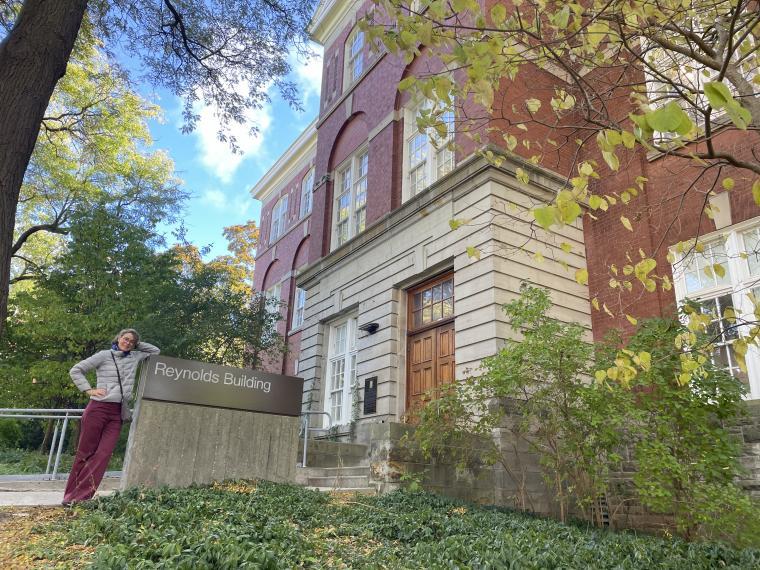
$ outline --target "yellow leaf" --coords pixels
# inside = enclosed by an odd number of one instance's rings
[[[723,278],[724,277],[726,273],[725,269],[722,264],[717,263],[712,266],[714,272],[719,278]]]
[[[605,381],[607,377],[607,371],[605,370],[598,370],[596,371],[595,372],[595,378],[597,383],[601,383]]]
[[[572,248],[571,245],[565,242],[562,242],[560,245],[561,249],[566,252],[568,253],[571,252]]]
[[[733,179],[729,177],[730,178],[726,178],[722,181],[722,185],[724,189],[729,190],[733,189],[735,185],[735,183]]]
[[[597,297],[594,297],[591,301],[591,303],[595,310],[599,311],[600,310],[600,306],[599,301]]]
[[[541,252],[536,252],[533,256],[534,260],[538,262],[538,263],[542,263],[546,260]]]
[[[620,220],[626,229],[630,231],[634,231],[633,230],[630,220],[626,217],[621,215]]]
[[[633,326],[637,325],[637,321],[638,322],[636,318],[628,314],[625,314],[626,318]]]
[[[537,99],[533,98],[526,100],[526,105],[528,109],[531,113],[535,113],[540,109],[541,105],[541,101]]]
[[[515,169],[515,174],[516,178],[525,184],[528,184],[530,180],[529,176],[525,170],[519,167]]]
[[[579,284],[584,285],[588,285],[588,273],[587,269],[578,269],[575,273],[575,279]]]
[[[753,199],[757,205],[760,205],[760,179],[754,182],[752,188]]]
[[[467,246],[466,251],[467,255],[472,259],[480,260],[481,256],[481,251],[476,248],[471,246]]]

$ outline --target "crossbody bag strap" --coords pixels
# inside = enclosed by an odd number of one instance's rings
[[[112,359],[114,363],[117,375],[118,382],[119,384],[122,401],[123,403],[124,401],[122,382],[120,376],[119,368],[114,356],[113,352],[111,352]]]

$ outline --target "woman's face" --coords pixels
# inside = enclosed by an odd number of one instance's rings
[[[137,343],[136,337],[131,333],[126,333],[119,338],[117,343],[120,350],[125,351],[129,351],[133,349]]]

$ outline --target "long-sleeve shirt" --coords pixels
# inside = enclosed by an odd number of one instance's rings
[[[108,402],[121,402],[123,389],[123,398],[128,401],[131,396],[135,380],[135,373],[139,362],[150,356],[160,354],[160,349],[148,343],[140,342],[136,347],[127,353],[119,350],[103,350],[76,364],[70,371],[70,375],[78,389],[83,392],[92,388],[85,375],[88,371],[95,370],[97,381],[96,388],[107,390],[104,397],[91,396],[92,400]],[[122,390],[120,390],[116,367],[117,366],[121,378]]]

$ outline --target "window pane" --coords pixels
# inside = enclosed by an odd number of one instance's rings
[[[416,328],[422,325],[422,315],[421,310],[419,311],[415,311],[413,314],[413,327]]]
[[[426,289],[428,290],[424,290],[422,294],[423,298],[423,306],[427,306],[431,304],[432,302],[432,290],[430,289]]]
[[[434,303],[437,302],[441,301],[441,285],[439,284],[440,285],[435,285],[432,289],[433,293],[432,294],[432,299]]]
[[[444,299],[448,298],[453,297],[453,279],[450,279],[442,283],[442,296]]]
[[[365,228],[366,224],[366,209],[362,209],[362,210],[356,213],[355,220],[355,229],[354,233],[357,234],[363,232]]]
[[[414,294],[413,299],[413,309],[416,310],[420,309],[422,305],[422,294],[418,292]]]
[[[338,220],[341,221],[348,219],[350,212],[350,203],[351,197],[349,192],[345,192],[339,196],[338,201]]]
[[[744,234],[744,240],[745,252],[747,255],[747,260],[750,274],[755,276],[760,275],[760,229],[754,229]]]
[[[683,268],[687,292],[691,293],[703,289],[730,284],[731,280],[727,256],[723,243],[707,244],[702,252],[691,252],[684,260]],[[722,277],[715,272],[714,266],[719,264],[724,272]]]
[[[331,385],[331,389],[334,391],[342,389],[344,385],[345,367],[345,360],[342,358],[332,362]]]
[[[333,352],[335,356],[345,353],[346,331],[347,326],[344,322],[344,324],[334,328],[334,333]]]
[[[408,144],[409,150],[409,164],[410,168],[413,168],[425,161],[427,157],[428,143],[427,135],[422,133],[418,133],[410,139]]]
[[[428,306],[423,309],[422,314],[423,315],[422,319],[422,323],[425,324],[432,322],[432,306]]]
[[[433,308],[432,317],[433,321],[440,320],[442,317],[442,304],[440,303],[434,303]]]
[[[454,304],[453,299],[450,298],[443,301],[443,318],[450,317],[454,315]]]

